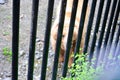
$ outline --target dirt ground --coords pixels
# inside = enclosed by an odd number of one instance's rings
[[[3,55],[3,50],[6,46],[7,47],[11,49],[12,37],[12,0],[8,0],[6,4],[0,5],[0,68],[0,80],[9,80],[11,77],[11,61],[8,61],[6,56]],[[28,64],[28,59],[29,47],[31,23],[32,0],[21,0],[20,7],[20,29],[19,48],[19,71],[18,76],[19,74],[19,80],[28,80],[26,79]],[[44,40],[45,29],[46,25],[47,7],[48,0],[40,0],[39,5],[38,22],[37,33],[37,37],[35,57],[35,63],[34,78],[35,80],[39,80],[40,75],[42,58],[42,54],[43,44],[45,42],[41,42],[39,46],[39,40]],[[50,48],[49,55],[47,71],[47,80],[49,80],[51,76],[52,70],[51,61],[53,61],[53,53],[51,49]],[[55,0],[55,4],[53,18],[54,20],[56,7],[57,6],[59,1],[57,0]],[[57,72],[60,72],[61,69],[57,69],[60,70]],[[59,78],[59,75],[58,76]]]
[[[7,60],[8,57],[3,55],[3,49],[6,47],[11,49],[12,39],[12,0],[8,0],[5,4],[0,4],[0,80],[9,80],[11,77],[11,61]],[[19,47],[20,45],[19,49],[19,53],[23,56],[19,56],[19,65],[20,63],[19,67],[20,71],[21,69],[23,70],[19,72],[19,74],[23,73],[23,76],[27,71],[26,68],[27,68],[29,48],[30,35],[31,27],[31,18],[32,4],[32,0],[21,0],[20,5],[20,30],[19,34],[20,32],[19,44],[20,42]],[[39,40],[44,40],[44,36],[46,24],[46,20],[47,10],[48,0],[40,0],[39,3],[39,8],[38,19],[37,36],[37,40],[35,41],[39,42]],[[39,46],[37,42],[36,44],[36,52],[37,58],[41,58],[40,57],[42,54],[43,53],[38,51],[41,50],[42,52],[43,46],[42,44],[39,48]],[[20,76],[19,80],[26,80],[26,75],[25,78],[21,78],[24,77],[20,75]],[[34,70],[38,72],[38,74],[36,75],[40,74],[40,70],[39,68],[39,72],[38,70]],[[58,1],[55,1],[55,6],[57,5]],[[26,70],[23,72],[24,68]],[[38,65],[38,64],[35,64],[35,66]],[[40,64],[42,63],[38,63]],[[35,80],[37,80],[36,78]],[[40,68],[40,65],[39,67]]]
[[[11,49],[12,39],[12,0],[5,0],[8,2],[4,4],[0,4],[0,80],[11,80],[11,62],[12,61],[8,60],[8,56],[3,55],[3,50],[6,46],[7,47]],[[31,18],[32,4],[32,0],[19,0],[21,1],[20,6],[20,28],[19,49],[19,71],[18,76],[19,74],[19,80],[27,80],[26,78],[27,74],[28,62],[29,44],[30,40],[31,22]],[[39,80],[41,68],[42,58],[42,48],[43,50],[44,37],[46,25],[47,7],[48,0],[40,0],[39,3],[38,23],[37,32],[36,46],[35,59],[35,64],[34,69],[35,67],[34,74],[34,80]],[[47,80],[49,80],[51,76],[49,75],[53,72],[52,71],[51,61],[53,61],[53,52],[50,48],[49,53],[49,55],[47,71]],[[53,20],[54,20],[56,7],[58,4],[59,0],[55,0],[55,7],[53,16]],[[40,42],[41,39],[43,42]],[[91,0],[90,1],[91,3]],[[59,75],[58,76],[59,78]]]

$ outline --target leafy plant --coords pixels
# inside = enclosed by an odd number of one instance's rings
[[[69,69],[69,74],[70,72],[71,76],[64,78],[61,79],[64,80],[98,80],[100,74],[102,74],[103,70],[103,66],[100,66],[96,68],[96,69],[89,65],[91,64],[86,60],[85,59],[86,55],[76,55],[77,61],[76,59],[75,63],[72,64],[72,68]],[[95,63],[93,62],[92,62],[91,65]]]
[[[3,55],[8,56],[8,60],[11,60],[12,54],[12,52],[10,48],[6,47],[4,47],[3,50]]]
[[[9,35],[9,32],[5,31],[3,32],[3,36],[5,36]]]
[[[6,56],[12,56],[12,52],[10,48],[6,47],[4,47],[3,50],[3,54]]]

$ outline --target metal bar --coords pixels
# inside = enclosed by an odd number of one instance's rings
[[[115,56],[115,52],[117,48],[116,49],[117,45],[118,41],[119,41],[120,33],[120,26],[117,25],[115,25],[119,27],[118,28],[116,32],[115,33],[117,34],[114,34],[114,42],[113,40],[112,45],[110,50],[110,54],[112,54],[113,58]]]
[[[115,10],[117,10],[115,16],[113,24],[111,31],[112,31],[110,34],[109,40],[107,44],[107,47],[105,53],[104,61],[107,62],[107,59],[109,58],[107,58],[109,54],[111,47],[111,43],[112,45],[113,38],[115,31],[118,18],[120,10],[119,8],[120,6],[120,0],[118,2],[118,4],[117,9]]]
[[[105,9],[105,13],[103,19],[104,17],[101,30],[99,39],[98,40],[97,44],[98,44],[95,49],[95,53],[96,55],[95,58],[96,56],[95,65],[97,66],[98,59],[100,54],[100,50],[102,43],[105,30],[107,20],[110,7],[111,0],[107,0],[107,4]]]
[[[30,39],[29,52],[29,58],[28,69],[28,73],[27,80],[33,80],[33,76],[34,66],[34,62],[35,48],[36,39],[37,25],[37,20],[38,12],[39,0],[33,0],[32,9],[32,16],[31,29],[32,30],[31,33]]]
[[[100,54],[100,60],[103,61],[105,54],[105,52],[107,44],[108,41],[111,28],[113,18],[115,13],[115,9],[117,1],[115,0],[114,0],[111,11],[110,16],[110,18],[108,22],[107,31],[105,35],[105,40],[103,44],[103,47],[100,52],[101,56]]]
[[[18,80],[18,57],[19,43],[19,20],[20,6],[20,0],[13,0],[13,11],[12,24],[12,80]]]
[[[66,77],[66,76],[68,65],[69,55],[70,57],[69,53],[70,55],[71,43],[73,34],[75,21],[77,9],[78,4],[78,0],[74,0],[73,3],[72,7],[73,5],[72,12],[70,21],[69,30],[67,42],[67,46],[66,44],[67,49],[66,47],[65,57],[63,69],[62,76],[65,77]]]
[[[75,53],[74,57],[77,53],[79,53],[80,46],[81,40],[83,29],[85,18],[87,8],[88,0],[84,0],[82,9],[81,18],[79,26],[78,34],[77,39],[75,50],[75,51],[74,55]],[[75,59],[74,60],[75,62]]]
[[[44,41],[45,41],[43,52],[42,66],[41,69],[41,75],[40,80],[45,80],[46,75],[47,61],[48,57],[49,45],[50,36],[51,28],[52,19],[53,11],[54,4],[54,0],[49,0],[48,5],[47,18],[46,29]]]
[[[120,36],[120,27],[118,25],[115,25],[118,26],[118,28],[117,31],[115,32],[115,34],[114,34],[114,39],[111,45],[110,52],[109,52],[109,55],[106,57],[107,58],[107,60],[106,59],[105,65],[107,69],[109,67],[110,63],[113,63],[115,61],[115,62],[118,62],[116,58],[118,58],[118,56],[115,57],[115,51],[117,50],[117,45],[119,41],[119,36]],[[109,59],[109,56],[112,57]],[[119,49],[120,49],[120,48]],[[107,57],[108,57],[108,58]],[[112,59],[111,58],[112,58]]]
[[[92,59],[95,46],[97,35],[96,35],[98,32],[100,22],[103,8],[104,2],[104,0],[100,0],[100,3],[97,16],[97,20],[95,26],[93,35],[92,39],[92,43],[89,53],[89,60],[91,63],[91,59]]]
[[[95,10],[97,0],[93,0],[92,3],[90,14],[89,20],[86,33],[85,42],[83,50],[84,55],[86,52],[87,54],[89,40],[90,39],[90,35],[93,22],[93,21]]]
[[[120,53],[120,38],[119,41],[117,45],[117,48],[115,52],[115,61],[118,61],[120,55],[119,51]],[[120,27],[120,26],[119,25],[119,27]]]
[[[120,53],[120,37],[118,42],[117,47],[117,48],[115,52],[115,55],[114,58],[115,56],[117,61],[118,57],[120,55],[119,51]],[[118,24],[118,25],[120,29],[120,24]],[[120,36],[120,34],[118,35]]]
[[[58,29],[57,38],[56,45],[55,54],[53,67],[52,80],[56,80],[57,71],[58,67],[58,61],[60,49],[62,36],[63,28],[65,16],[65,13],[67,0],[62,0],[60,11],[61,12],[60,15]]]

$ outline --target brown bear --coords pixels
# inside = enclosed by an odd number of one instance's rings
[[[72,10],[72,8],[73,0],[67,0],[67,4],[66,8],[65,17],[63,31],[61,45],[60,53],[59,62],[63,62],[64,60],[64,56],[66,48],[67,41],[69,28],[70,21]],[[75,46],[78,34],[79,25],[80,21],[81,12],[82,10],[83,0],[78,0],[77,12],[76,15],[74,29],[73,33],[72,42],[70,53],[70,56],[71,56],[71,55],[74,51]],[[56,18],[52,27],[51,32],[51,44],[54,51],[55,51],[57,37],[58,25],[59,21],[60,7],[61,3],[60,1],[57,11]],[[84,46],[84,40],[86,32],[86,28],[88,26],[86,26],[88,21],[89,13],[89,7],[87,7],[87,11],[85,21],[84,27],[82,35],[82,38],[80,48],[83,48]],[[69,58],[69,62],[68,64],[70,67],[73,61],[73,58],[71,57]],[[81,50],[80,53],[82,52]]]

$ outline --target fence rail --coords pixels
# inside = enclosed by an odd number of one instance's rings
[[[87,7],[91,1],[92,1],[90,8],[89,20],[88,21],[86,33],[84,46],[83,51],[84,54],[88,53],[88,58],[91,63],[93,57],[97,58],[96,59],[94,67],[97,67],[102,61],[106,63],[104,64],[108,64],[108,58],[107,58],[110,54],[108,53],[112,53],[112,55],[115,59],[115,61],[117,60],[119,55],[120,55],[120,26],[118,23],[119,20],[118,19],[120,15],[120,0],[109,0],[105,1],[105,0],[83,0],[83,3],[79,25],[78,34],[77,41],[76,39],[76,44],[75,48],[74,55],[79,52],[80,45],[82,37],[82,34],[84,26],[87,8]],[[12,80],[18,80],[18,61],[19,41],[19,26],[20,0],[13,0],[13,12],[12,31],[12,54],[13,52],[12,59]],[[41,1],[37,0],[33,0],[32,5],[32,11],[31,28],[31,32],[29,50],[29,54],[28,73],[27,80],[33,80],[34,63],[35,49],[36,40],[37,24],[38,13],[39,3]],[[54,0],[49,0],[48,2],[48,6],[46,24],[46,29],[44,41],[44,45],[41,71],[40,78],[40,80],[46,80],[46,75],[47,63],[49,51],[50,35],[51,31],[52,19],[54,7]],[[60,17],[58,26],[59,26],[57,35],[56,46],[55,52],[54,61],[51,80],[56,80],[57,77],[58,65],[59,56],[61,43],[62,38],[62,34],[64,27],[64,23],[65,15],[66,5],[69,0],[61,0]],[[62,76],[60,77],[66,77],[67,72],[68,68],[69,55],[70,51],[72,38],[73,34],[77,9],[78,3],[79,0],[74,0],[73,3],[73,5],[69,28],[69,32],[66,46],[65,57],[64,55],[65,60],[63,66],[62,72]],[[95,14],[96,10],[97,7],[97,11],[98,9],[97,15]],[[97,3],[99,1],[99,5],[98,7]],[[96,21],[94,21],[94,18],[96,18]],[[95,25],[92,23],[95,22]],[[106,5],[105,3],[106,1]],[[103,18],[102,16],[103,14]]]

